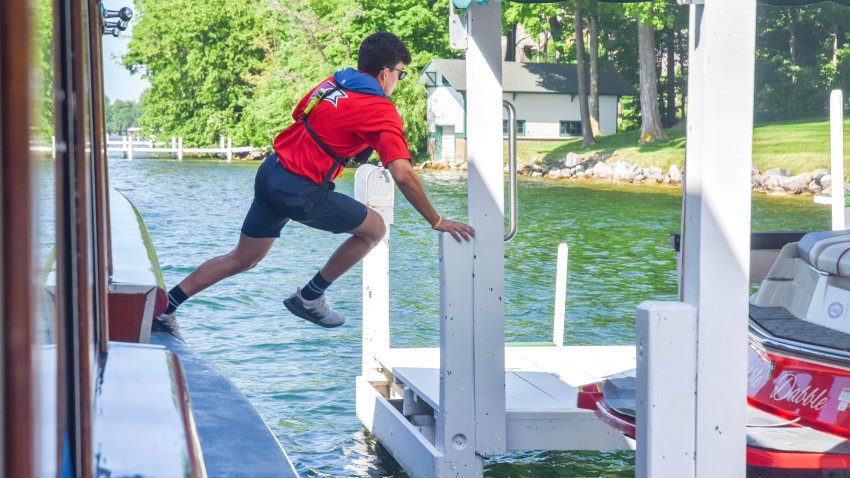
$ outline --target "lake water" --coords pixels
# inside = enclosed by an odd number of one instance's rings
[[[246,394],[284,446],[302,476],[406,476],[399,466],[363,427],[355,415],[354,379],[360,368],[361,337],[360,266],[352,270],[329,289],[329,301],[350,319],[345,326],[327,331],[290,315],[280,301],[311,278],[343,238],[290,223],[265,260],[257,268],[229,279],[199,294],[179,308],[178,317],[186,341],[224,372]],[[681,189],[519,178],[519,233],[506,247],[506,340],[516,342],[551,341],[557,244],[565,241],[570,247],[565,344],[633,344],[635,307],[643,300],[675,300],[675,257],[667,234],[679,230]],[[149,227],[168,289],[205,260],[229,251],[235,244],[253,193],[253,178],[259,163],[187,160],[110,158],[110,182],[136,204]],[[397,192],[395,222],[391,229],[391,345],[399,347],[426,347],[439,345],[437,235]],[[486,460],[487,477],[550,477],[633,476],[635,455],[631,452],[523,452]],[[828,229],[829,208],[812,204],[811,198],[756,196],[753,202],[753,227],[759,231]],[[420,176],[437,210],[448,218],[466,220],[466,176],[455,172],[424,172]],[[353,173],[347,172],[338,182],[338,191],[353,194]]]

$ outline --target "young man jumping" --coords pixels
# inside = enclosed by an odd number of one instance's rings
[[[377,32],[364,39],[359,49],[357,70],[350,68],[336,73],[319,84],[298,103],[292,115],[295,122],[276,137],[273,152],[258,169],[255,180],[253,201],[243,223],[238,244],[231,252],[205,262],[168,292],[168,308],[155,319],[155,327],[169,331],[180,338],[174,311],[187,299],[221,280],[252,268],[265,257],[287,222],[291,219],[313,228],[337,234],[345,232],[351,234],[335,251],[314,277],[284,300],[284,305],[293,314],[323,327],[339,327],[346,319],[328,306],[324,292],[332,283],[368,254],[384,238],[386,227],[380,215],[351,197],[335,192],[332,179],[340,174],[347,158],[365,159],[374,150],[408,201],[435,230],[449,233],[457,240],[468,240],[476,233],[471,226],[441,217],[432,206],[412,166],[400,114],[389,98],[400,80],[406,77],[405,66],[411,62],[410,54],[403,42],[391,33]]]

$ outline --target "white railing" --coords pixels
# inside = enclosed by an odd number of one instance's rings
[[[218,148],[199,148],[183,147],[183,137],[172,137],[170,147],[163,142],[156,142],[154,138],[146,140],[131,139],[123,136],[120,141],[107,141],[107,153],[122,153],[129,159],[133,159],[134,155],[139,153],[156,154],[171,154],[178,160],[182,160],[185,154],[212,155],[223,155],[227,161],[231,161],[234,154],[247,153],[257,149],[252,146],[233,147],[231,138],[220,137],[220,144]]]

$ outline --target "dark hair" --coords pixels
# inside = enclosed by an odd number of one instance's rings
[[[403,42],[394,34],[387,32],[377,32],[370,35],[363,40],[360,46],[358,56],[358,69],[371,75],[376,76],[384,67],[393,68],[400,62],[406,65],[411,62],[411,56],[409,51]]]

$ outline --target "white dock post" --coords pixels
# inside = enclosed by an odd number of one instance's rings
[[[383,380],[384,376],[376,371],[380,365],[375,358],[375,352],[390,349],[389,302],[389,247],[388,243],[390,226],[393,223],[394,183],[388,171],[366,163],[355,171],[355,198],[378,212],[384,220],[386,226],[386,234],[382,240],[362,261],[362,293],[363,297],[362,350],[362,376],[369,380]]]
[[[636,325],[637,365],[637,406],[636,435],[638,450],[636,457],[636,478],[664,477],[691,478],[695,476],[695,445],[696,429],[694,419],[696,408],[696,309],[686,303],[647,301],[638,305]]]
[[[127,136],[122,135],[121,138],[122,143],[123,157],[127,159],[128,144],[128,140]]]
[[[844,179],[843,122],[843,94],[841,90],[835,90],[831,92],[830,103],[830,131],[831,153],[831,208],[832,230],[844,230],[849,220],[845,203]]]
[[[441,233],[439,238],[441,299],[440,304],[440,407],[436,415],[435,447],[444,454],[436,465],[437,476],[478,477],[483,476],[483,458],[476,453],[475,390],[475,367],[473,346],[473,305],[469,300],[473,287],[472,269],[473,265],[473,245],[466,243],[459,243],[447,233]]]
[[[51,136],[51,155],[52,159],[56,160],[56,140],[55,136]]]
[[[127,157],[129,160],[133,160],[133,150],[134,142],[132,138],[128,141]]]
[[[219,147],[219,149],[224,150],[225,148],[225,138],[224,136],[220,136]]]
[[[468,10],[468,48],[466,54],[466,75],[468,88],[466,102],[469,128],[467,145],[469,158],[468,189],[469,222],[477,230],[473,244],[473,295],[474,338],[475,388],[476,450],[481,455],[505,454],[506,448],[506,422],[504,326],[504,196],[502,119],[501,52],[501,3],[493,2],[483,5],[473,1]]]
[[[176,137],[173,137],[172,135],[171,142],[171,148],[173,155],[173,156],[176,160],[177,154],[177,142]]]
[[[183,157],[183,139],[182,137],[178,137],[177,159],[182,161]]]
[[[227,152],[226,150],[227,158],[227,162],[232,161],[233,157],[232,138],[233,137],[228,137],[227,140]]]
[[[697,310],[697,397],[695,418],[696,430],[696,477],[744,478],[745,474],[745,443],[748,295],[754,71],[756,0],[713,0],[690,6],[690,51],[689,60],[687,145],[685,167],[684,209],[682,213],[682,277],[680,297]]]
[[[559,243],[557,254],[556,277],[555,306],[554,313],[553,341],[556,346],[563,346],[564,338],[565,314],[567,285],[568,247],[567,243]]]

